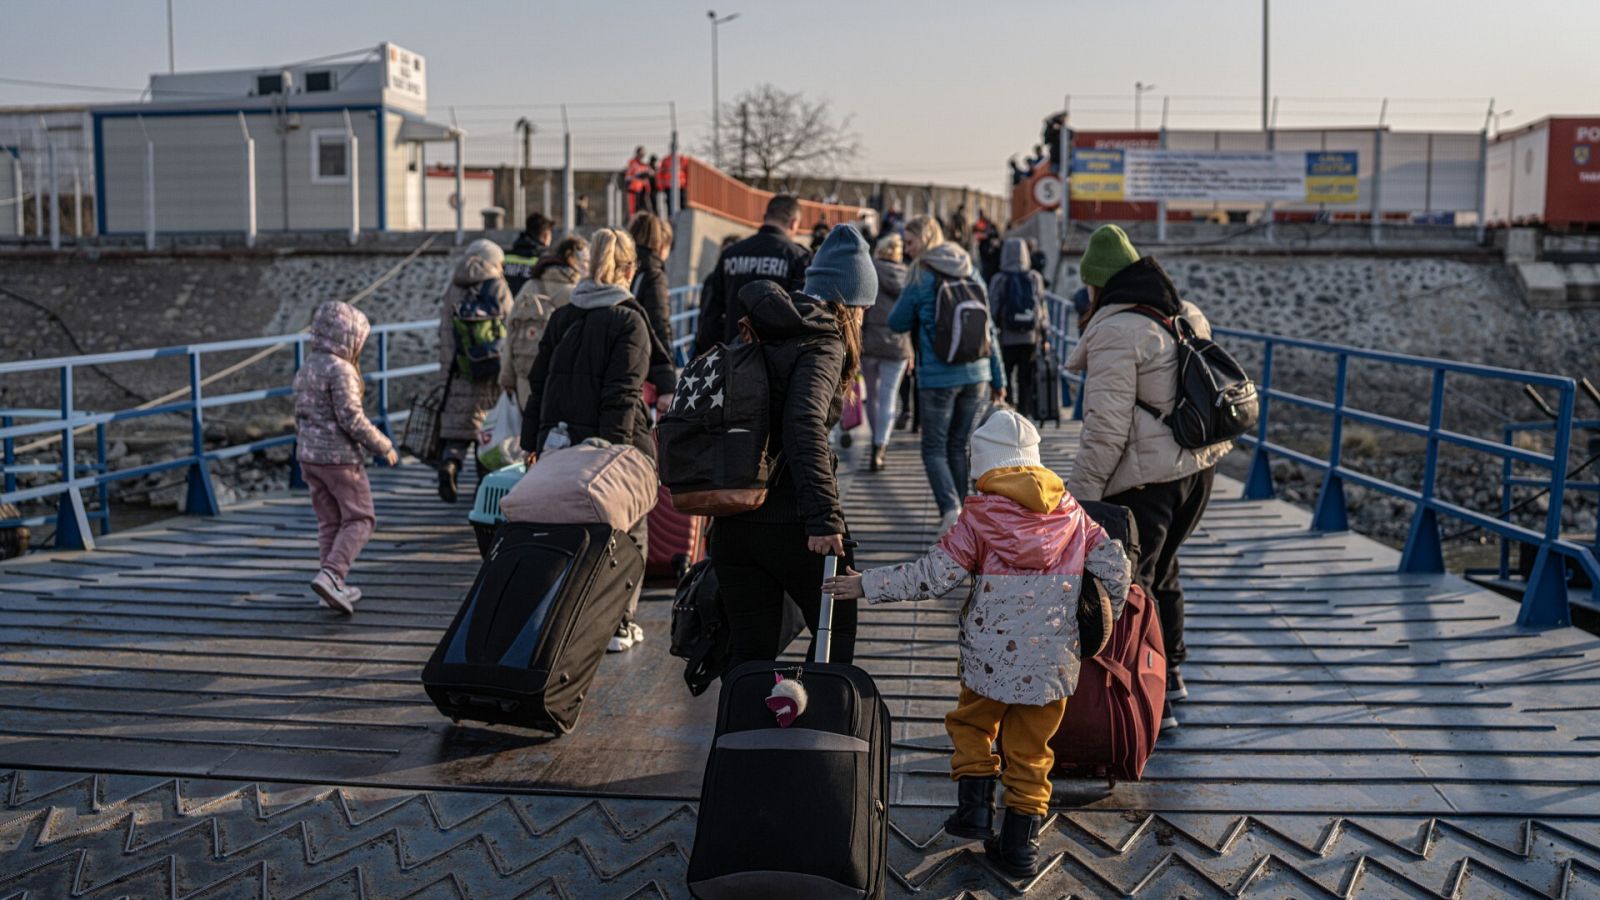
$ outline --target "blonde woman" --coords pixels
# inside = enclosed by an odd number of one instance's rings
[[[906,256],[916,259],[905,288],[889,317],[888,326],[897,333],[911,333],[918,352],[917,386],[923,463],[941,516],[939,530],[941,534],[955,524],[969,487],[968,444],[980,405],[989,397],[1002,400],[1005,383],[998,338],[990,324],[989,355],[969,361],[945,362],[936,351],[940,291],[947,288],[964,295],[982,297],[987,308],[987,292],[965,250],[947,241],[937,221],[928,216],[917,216],[906,223],[904,235]]]
[[[908,335],[893,332],[889,325],[889,317],[904,288],[907,270],[903,262],[903,240],[899,234],[888,234],[878,242],[872,261],[879,281],[875,304],[866,311],[862,331],[861,366],[867,389],[865,405],[872,435],[871,470],[876,471],[883,467],[886,448],[894,426],[899,385],[914,356]]]
[[[670,403],[676,377],[668,351],[649,325],[644,311],[628,289],[639,267],[635,246],[627,231],[603,227],[592,236],[589,275],[574,288],[569,303],[552,313],[530,373],[521,444],[525,451],[537,457],[558,425],[564,425],[570,444],[596,436],[616,444],[631,444],[654,460],[655,448],[650,432],[651,418],[642,396],[647,379],[657,386],[662,403]],[[626,650],[643,639],[643,632],[633,620],[637,594],[610,645],[614,651]],[[642,550],[646,547],[645,518],[629,533]]]

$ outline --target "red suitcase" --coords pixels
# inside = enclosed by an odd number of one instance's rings
[[[705,557],[708,520],[704,517],[694,516],[679,512],[673,507],[670,493],[664,485],[659,488],[659,500],[648,516],[646,574],[653,576],[669,575],[680,577],[694,564]]]
[[[1156,744],[1166,692],[1167,663],[1157,605],[1136,583],[1129,587],[1125,609],[1113,627],[1108,644],[1099,655],[1083,661],[1076,690],[1069,700],[1064,719],[1050,744],[1055,753],[1055,772],[1067,776],[1138,780]]]

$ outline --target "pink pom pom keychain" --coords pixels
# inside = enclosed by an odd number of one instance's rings
[[[786,680],[781,673],[775,673],[776,684],[765,702],[767,706],[775,715],[780,728],[788,728],[804,711],[807,704],[807,692],[799,679]]]

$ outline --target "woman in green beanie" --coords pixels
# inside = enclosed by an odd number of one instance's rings
[[[1158,602],[1168,663],[1168,691],[1162,729],[1178,727],[1171,704],[1188,696],[1179,667],[1185,658],[1183,594],[1179,580],[1178,549],[1196,528],[1209,500],[1215,467],[1232,447],[1228,441],[1195,450],[1180,448],[1163,419],[1141,406],[1167,414],[1177,399],[1177,344],[1165,325],[1151,316],[1186,318],[1200,337],[1210,338],[1210,325],[1198,307],[1182,299],[1170,277],[1153,257],[1141,258],[1122,228],[1106,224],[1093,233],[1079,266],[1080,279],[1087,285],[1092,305],[1080,341],[1068,360],[1068,369],[1085,373],[1082,441],[1067,487],[1079,500],[1102,500],[1130,508],[1135,518],[1141,543],[1135,578]]]

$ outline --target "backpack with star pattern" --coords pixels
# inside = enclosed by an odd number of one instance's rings
[[[717,345],[690,362],[680,376],[671,408],[660,418],[658,429],[660,482],[670,491],[673,507],[682,513],[705,516],[727,516],[751,511],[763,505],[774,463],[769,453],[769,382],[765,354],[759,342],[736,341]]]

